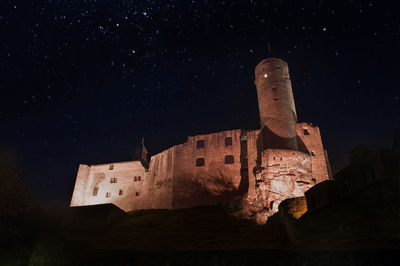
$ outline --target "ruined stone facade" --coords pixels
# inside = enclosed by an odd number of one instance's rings
[[[188,137],[187,142],[172,147],[151,157],[148,169],[144,168],[140,161],[123,162],[98,165],[80,165],[70,206],[82,206],[108,203],[112,203],[126,211],[141,209],[162,208],[173,209],[221,203],[236,203],[240,205],[243,213],[263,223],[278,210],[279,203],[287,198],[303,196],[305,191],[315,184],[330,178],[330,170],[326,152],[323,148],[319,128],[311,124],[298,122],[287,63],[279,59],[271,58],[260,61],[255,70],[255,84],[257,88],[261,127],[256,130],[239,129]]]

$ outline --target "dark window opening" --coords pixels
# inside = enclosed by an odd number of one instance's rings
[[[106,198],[110,197],[111,195],[111,193],[109,192],[106,193]]]
[[[134,182],[136,182],[138,178],[136,175],[134,178]]]
[[[232,137],[226,137],[225,140],[225,146],[232,146]]]
[[[123,195],[123,190],[120,189],[119,191],[119,195]]]
[[[198,140],[196,144],[196,148],[199,149],[200,148],[204,148],[205,146],[205,140]]]
[[[137,179],[137,181],[141,181],[141,176],[138,176]]]
[[[109,170],[113,170],[114,169],[114,165],[112,163],[109,167]]]
[[[114,178],[110,178],[110,183],[117,183],[117,178],[113,177]]]
[[[98,187],[94,187],[93,192],[93,196],[97,196],[98,194]]]
[[[205,165],[205,161],[204,158],[197,158],[196,161],[196,166],[204,166]]]
[[[303,129],[304,133],[304,135],[310,135],[309,131],[307,129]]]
[[[140,194],[141,193],[137,192],[136,191],[135,196],[139,196]]]
[[[225,157],[225,164],[233,164],[234,162],[234,156],[232,155],[228,155],[226,156]]]
[[[276,97],[275,96],[273,100],[275,101],[278,101],[278,98]]]
[[[271,201],[270,204],[270,208],[272,211],[273,207],[274,201]]]

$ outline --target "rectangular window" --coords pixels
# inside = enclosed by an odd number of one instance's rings
[[[225,157],[225,164],[233,164],[234,162],[234,156],[232,155],[228,155],[226,156]]]
[[[205,146],[205,140],[197,140],[196,147],[197,149],[202,148],[206,147]]]
[[[97,196],[98,192],[98,187],[94,187],[93,192],[93,196]]]
[[[109,170],[113,170],[114,169],[114,165],[112,163],[109,167]]]
[[[137,176],[134,177],[134,182],[138,181],[137,180]]]
[[[232,137],[226,137],[225,140],[225,146],[232,146]]]
[[[137,181],[141,181],[141,176],[138,176],[137,179]]]
[[[106,198],[109,198],[111,195],[111,193],[109,192],[106,193]]]
[[[120,189],[119,191],[119,195],[123,195],[123,190]]]
[[[196,161],[196,165],[197,167],[204,166],[205,165],[205,161],[204,158],[197,158]]]
[[[304,135],[310,135],[309,131],[307,129],[303,129],[304,133]]]
[[[113,177],[114,178],[110,178],[110,183],[117,183],[117,178]]]
[[[136,191],[135,196],[139,196],[140,194],[141,193],[137,192]]]

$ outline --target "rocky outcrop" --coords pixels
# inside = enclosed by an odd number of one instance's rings
[[[261,153],[261,165],[254,170],[256,179],[255,197],[246,199],[243,205],[243,210],[244,214],[254,219],[260,224],[264,224],[270,216],[277,212],[279,204],[286,199],[304,196],[304,192],[314,185],[316,181],[312,178],[311,165],[311,160],[310,155],[298,151],[290,150],[267,149]]]

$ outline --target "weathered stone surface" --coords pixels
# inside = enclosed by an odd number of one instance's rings
[[[244,203],[245,212],[252,217],[259,223],[265,223],[268,218],[278,211],[278,207],[281,202],[288,198],[299,197],[304,196],[304,192],[316,183],[312,178],[311,165],[311,160],[310,155],[297,151],[268,149],[262,152],[262,162],[260,167],[257,171],[256,178],[256,196]]]

